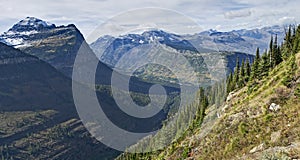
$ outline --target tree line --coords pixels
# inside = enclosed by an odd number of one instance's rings
[[[238,57],[236,61],[236,66],[233,73],[230,73],[227,79],[227,83],[226,88],[227,94],[233,91],[241,88],[245,86],[249,82],[253,82],[261,80],[264,77],[268,76],[269,72],[273,69],[283,61],[287,60],[296,53],[300,51],[300,24],[297,28],[293,25],[291,25],[285,29],[285,36],[284,41],[279,45],[277,35],[274,36],[272,35],[270,40],[269,49],[265,51],[261,54],[260,48],[257,48],[254,61],[251,65],[249,59],[244,60],[243,59],[241,65],[239,59]]]

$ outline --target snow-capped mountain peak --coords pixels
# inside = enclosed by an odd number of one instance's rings
[[[45,29],[50,29],[55,28],[55,25],[53,24],[42,20],[34,17],[26,17],[26,18],[20,21],[13,26],[8,32],[22,32],[36,30],[34,31],[39,31]]]
[[[39,33],[39,32],[55,28],[56,26],[53,24],[34,17],[26,17],[26,18],[22,20],[17,23],[11,28],[6,32],[5,32],[1,35],[0,36],[0,41],[5,43],[8,45],[13,46],[17,48],[24,46],[31,45],[27,43],[24,43],[24,39],[28,39],[29,36],[35,34]]]

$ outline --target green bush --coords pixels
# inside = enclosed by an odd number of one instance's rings
[[[239,134],[243,135],[243,136],[248,133],[248,129],[247,131],[248,126],[245,122],[241,122],[238,127],[238,130]]]
[[[300,97],[300,84],[298,84],[296,89],[295,90],[295,94],[294,92],[295,96]]]
[[[189,152],[189,148],[187,147],[186,147],[183,149],[182,158],[185,159],[188,157]]]
[[[268,122],[272,120],[273,116],[272,114],[267,114],[266,116],[265,114],[264,121],[267,122]]]

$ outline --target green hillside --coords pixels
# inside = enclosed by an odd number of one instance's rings
[[[218,106],[212,102],[212,94],[208,94],[211,106],[205,109],[205,119],[194,119],[201,122],[201,127],[191,123],[189,128],[181,138],[174,140],[172,144],[162,150],[155,153],[131,154],[123,154],[119,159],[156,159],[240,159],[299,159],[300,157],[300,98],[300,52],[299,54],[300,27],[297,29],[290,27],[286,34],[285,42],[281,46],[272,38],[269,51],[264,53],[262,57],[258,54],[254,62],[251,67],[251,72],[246,74],[247,66],[238,64],[233,74],[227,80],[227,89],[228,95],[223,104]],[[196,115],[203,114],[199,111]],[[200,104],[198,107],[203,108]]]

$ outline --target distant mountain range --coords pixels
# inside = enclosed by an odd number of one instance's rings
[[[274,26],[257,29],[246,30],[248,29],[235,30],[227,32],[221,32],[214,30],[205,31],[198,34],[183,36],[188,40],[197,46],[197,45],[201,46],[205,48],[209,48],[221,51],[228,51],[241,52],[251,54],[255,54],[256,48],[259,47],[263,51],[268,49],[270,40],[272,35],[274,38],[276,34],[278,37],[278,42],[281,43],[283,39],[285,33],[284,28],[277,25]]]
[[[201,52],[219,51],[220,52],[224,51],[233,52],[240,52],[254,55],[258,46],[262,51],[268,49],[269,43],[266,43],[271,40],[271,36],[278,35],[278,42],[282,42],[284,34],[284,28],[279,26],[273,26],[271,27],[266,27],[259,29],[246,30],[246,29],[239,30],[235,30],[228,32],[219,32],[215,30],[211,30],[191,35],[178,35],[160,30],[156,30],[146,31],[141,34],[134,34],[122,35],[118,37],[115,37],[108,35],[101,37],[94,42],[90,46],[95,52],[97,54],[102,56],[100,60],[113,67],[118,60],[124,53],[133,48],[145,44],[150,44],[156,42],[160,43],[178,50],[187,50]]]
[[[209,68],[215,69],[218,68],[220,73],[223,70],[228,73],[234,69],[236,58],[240,56],[240,61],[248,58],[252,62],[253,58],[252,54],[245,54],[248,53],[255,53],[257,46],[253,43],[257,43],[255,39],[261,39],[262,43],[258,47],[267,48],[268,44],[266,44],[264,39],[271,38],[271,34],[280,34],[278,26],[274,26],[274,30],[265,28],[260,30],[255,31],[249,30],[226,32],[208,31],[193,35],[179,35],[159,30],[154,30],[146,31],[141,34],[134,34],[122,35],[118,37],[113,37],[109,35],[101,37],[90,45],[93,50],[100,60],[109,66],[125,74],[131,72],[129,66],[139,67],[139,61],[135,57],[136,54],[141,55],[150,59],[154,59],[157,55],[147,52],[145,52],[151,48],[161,48],[161,52],[167,52],[184,55],[195,70],[202,81],[210,79],[217,79],[220,74],[211,75]],[[171,72],[161,67],[151,65],[150,65],[139,68],[134,75],[146,81],[153,81],[158,82],[167,81],[176,82],[176,80]],[[185,76],[185,82],[190,82],[195,83],[196,79],[190,79],[190,76]],[[127,62],[122,64],[118,64],[121,58],[126,58],[121,62]],[[215,61],[206,61],[214,56]],[[182,68],[186,68],[186,66],[179,66]],[[158,72],[162,70],[164,72]]]
[[[209,71],[205,63],[205,56],[210,57],[220,51],[223,58],[215,57],[222,60],[227,71],[233,71],[234,64],[228,64],[227,62],[234,62],[237,56],[224,56],[235,54],[243,55],[243,53],[254,54],[257,47],[259,47],[263,50],[269,48],[267,43],[271,36],[277,34],[280,43],[284,33],[284,29],[278,26],[273,26],[260,29],[246,30],[236,30],[229,32],[220,32],[213,30],[206,31],[191,35],[179,35],[159,30],[155,30],[147,31],[141,34],[131,34],[115,37],[108,35],[101,37],[89,45],[100,59],[100,65],[107,69],[106,65],[126,74],[129,70],[126,70],[126,63],[121,66],[122,70],[115,68],[116,64],[125,53],[132,52],[133,48],[135,53],[144,54],[150,56],[143,52],[143,46],[150,44],[160,45],[165,50],[172,50],[171,52],[182,54],[187,58],[202,79],[206,79]],[[28,54],[36,56],[40,59],[48,63],[67,76],[71,78],[74,60],[81,45],[87,46],[83,36],[75,25],[62,26],[58,26],[34,17],[28,17],[12,26],[12,28],[0,35],[0,41],[8,45],[15,47]],[[135,76],[145,81],[164,82],[169,82],[176,83],[176,79],[170,72],[166,71],[161,75],[159,74],[149,75],[150,71],[152,73],[163,69],[160,67],[148,66],[148,69],[141,67],[135,74]],[[131,60],[127,63],[134,63],[139,64]],[[240,59],[251,56],[244,55]],[[195,81],[197,80],[186,79],[186,81]],[[130,53],[133,60],[134,53]],[[225,57],[230,57],[233,59],[228,59]]]

